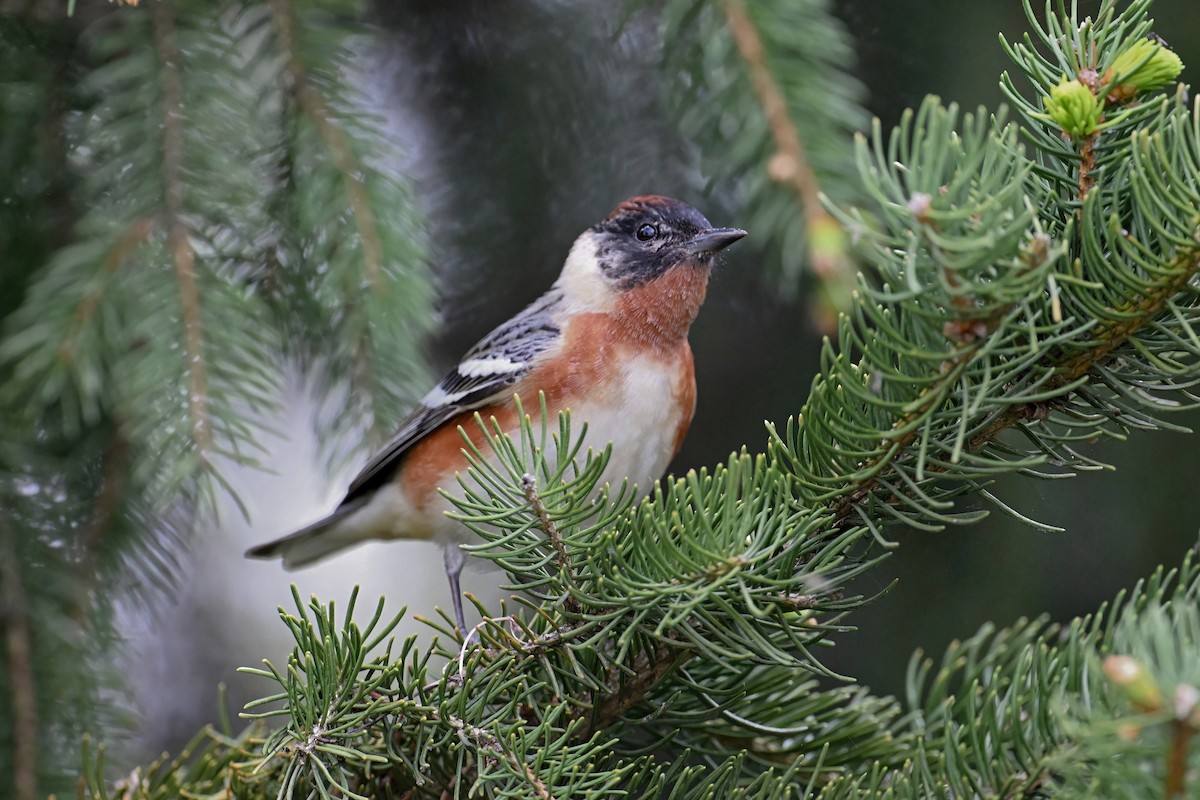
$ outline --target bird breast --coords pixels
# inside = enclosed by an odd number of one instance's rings
[[[685,436],[695,408],[695,387],[692,354],[685,337],[670,346],[649,347],[629,335],[629,328],[612,314],[587,313],[575,315],[564,325],[562,343],[512,389],[521,397],[526,411],[534,414],[534,430],[538,429],[539,392],[545,394],[551,429],[555,428],[558,411],[569,410],[574,437],[587,422],[586,445],[598,453],[611,441],[612,455],[601,480],[617,488],[628,479],[644,495],[662,475]],[[399,477],[405,491],[388,493],[403,509],[379,507],[405,523],[388,528],[381,513],[379,538],[431,538],[446,541],[472,541],[469,529],[444,515],[454,507],[438,490],[462,494],[455,473],[467,472],[458,425],[485,454],[489,448],[470,411],[431,434],[411,452]],[[494,419],[514,441],[520,438],[519,420],[511,399],[478,409],[484,420]]]
[[[643,354],[622,360],[616,379],[597,397],[583,396],[570,410],[574,428],[581,420],[587,423],[587,443],[597,451],[611,441],[613,454],[602,478],[616,488],[626,479],[638,486],[640,495],[647,493],[661,476],[677,451],[691,420],[695,404],[695,392],[690,350],[685,343],[668,364],[660,355]]]

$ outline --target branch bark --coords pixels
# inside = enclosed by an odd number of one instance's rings
[[[570,593],[574,580],[570,557],[560,532],[550,516],[537,490],[536,479],[528,473],[521,477],[521,487],[525,497],[538,519],[540,528],[546,536],[555,552],[560,575],[564,582],[567,594],[563,605],[569,612],[576,613],[579,609],[578,602]]]
[[[594,703],[590,713],[584,717],[585,721],[574,733],[578,740],[585,740],[598,731],[607,729],[618,722],[628,711],[644,700],[646,696],[660,681],[693,656],[692,651],[662,646],[649,654],[643,653],[637,658],[632,666],[636,676],[626,681],[619,681],[619,673],[610,678],[610,684],[615,684],[612,691],[601,695]]]
[[[749,73],[757,97],[768,123],[777,152],[767,165],[768,176],[773,180],[790,186],[797,196],[805,219],[807,253],[810,265],[836,306],[841,295],[848,294],[844,284],[853,284],[856,269],[840,242],[843,238],[841,227],[822,205],[819,179],[814,171],[801,135],[789,111],[787,101],[767,63],[762,39],[742,0],[724,0],[722,7],[732,36]],[[820,326],[831,331],[837,321],[826,312]],[[835,290],[834,285],[842,285],[842,291]]]
[[[76,565],[77,577],[72,614],[77,623],[83,624],[90,605],[89,595],[96,582],[96,562],[105,538],[117,519],[126,487],[126,471],[130,454],[129,444],[119,429],[113,432],[101,460],[99,482],[90,513],[78,541],[78,552]]]
[[[361,246],[363,275],[369,294],[377,294],[382,286],[384,255],[378,224],[364,178],[364,171],[353,151],[345,131],[336,123],[334,115],[322,94],[314,88],[297,46],[295,18],[288,0],[274,0],[270,3],[296,104],[312,125],[328,150],[334,166],[340,177]],[[371,345],[365,327],[354,345],[352,382],[364,386],[371,371],[369,364]],[[379,420],[373,417],[369,432],[376,446],[381,444],[384,433]],[[355,291],[350,291],[345,314],[352,314],[360,304]]]
[[[179,293],[184,334],[184,351],[188,381],[188,405],[192,423],[192,437],[202,458],[206,458],[212,443],[200,302],[194,254],[185,220],[184,157],[185,147],[182,74],[182,55],[176,40],[175,21],[170,3],[161,2],[154,5],[153,24],[156,49],[162,67],[164,214],[168,243],[174,264]]]

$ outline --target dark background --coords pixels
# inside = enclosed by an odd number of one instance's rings
[[[442,289],[444,330],[432,347],[437,368],[445,367],[481,335],[535,297],[554,279],[571,240],[624,196],[649,192],[676,194],[698,205],[717,225],[740,225],[725,198],[700,195],[689,144],[675,139],[664,117],[653,16],[636,12],[617,35],[615,7],[604,3],[410,2],[377,5],[389,52],[386,103],[416,129],[414,169],[431,219]],[[852,619],[862,630],[842,637],[827,659],[834,668],[888,694],[902,691],[904,664],[916,647],[938,653],[950,640],[971,635],[987,620],[1002,625],[1044,613],[1059,621],[1088,612],[1165,561],[1173,564],[1196,539],[1200,523],[1194,438],[1165,432],[1135,432],[1128,442],[1103,442],[1086,451],[1117,468],[1065,481],[1002,480],[995,491],[1023,513],[1068,529],[1066,534],[1043,533],[996,514],[983,524],[936,534],[892,530],[901,547],[857,589],[873,595],[899,579],[891,592]],[[758,450],[765,441],[763,420],[782,422],[802,406],[815,367],[820,336],[813,330],[805,297],[784,303],[760,271],[751,247],[735,248],[715,278],[693,336],[699,388],[698,417],[673,471],[716,463],[744,444]],[[842,1],[835,7],[856,38],[867,107],[888,128],[929,93],[969,108],[1000,105],[999,75],[1009,67],[997,34],[1016,40],[1028,26],[1020,2]],[[1156,3],[1157,31],[1189,65],[1200,64],[1200,13],[1186,0]],[[1180,414],[1178,423],[1200,423],[1200,415]],[[1082,14],[1100,3],[1080,2]]]

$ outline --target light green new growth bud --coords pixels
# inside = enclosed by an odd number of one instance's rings
[[[1132,657],[1121,655],[1110,655],[1103,661],[1103,669],[1106,675],[1139,710],[1146,712],[1158,712],[1163,706],[1163,697],[1153,677],[1143,664]]]
[[[1074,137],[1079,138],[1090,135],[1098,129],[1100,123],[1101,107],[1099,100],[1090,89],[1077,80],[1068,80],[1064,79],[1062,83],[1052,89],[1044,104],[1048,116],[1068,134]]]
[[[1112,64],[1107,76],[1121,87],[1128,87],[1135,91],[1158,89],[1176,79],[1183,69],[1183,64],[1178,55],[1164,46],[1149,39],[1142,39],[1137,41],[1117,57]]]

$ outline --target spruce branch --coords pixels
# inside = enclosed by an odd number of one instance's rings
[[[663,8],[664,65],[671,77],[668,98],[681,134],[697,145],[709,187],[720,186],[738,198],[742,210],[737,216],[753,229],[780,290],[790,295],[797,292],[806,270],[817,280],[819,302],[812,308],[820,326],[831,329],[836,313],[849,307],[855,271],[847,251],[848,239],[820,202],[821,191],[846,201],[859,191],[848,165],[847,136],[866,124],[867,115],[859,103],[866,92],[851,75],[855,55],[844,25],[833,15],[827,0],[766,0],[749,4],[741,0],[673,0]]]
[[[99,558],[106,548],[106,538],[121,517],[121,508],[127,489],[129,460],[131,456],[130,445],[118,427],[109,438],[99,464],[99,484],[79,540],[76,561],[76,595],[72,616],[81,626],[91,606],[90,594],[96,583],[99,573]]]
[[[710,482],[693,475],[654,497],[661,512],[638,506],[642,524],[653,526],[659,512],[670,517],[686,508],[687,518],[673,525],[670,533],[627,528],[631,520],[611,517],[622,529],[596,542],[590,516],[610,519],[602,504],[589,501],[597,476],[593,467],[604,462],[592,457],[579,467],[562,458],[548,460],[549,453],[578,453],[564,418],[559,418],[559,436],[549,444],[544,404],[540,421],[525,416],[520,444],[506,440],[494,423],[478,422],[488,436],[487,449],[500,458],[499,465],[484,457],[481,446],[468,443],[473,467],[462,482],[468,498],[456,501],[466,522],[478,530],[488,544],[471,548],[481,555],[513,566],[509,569],[521,576],[514,584],[525,590],[539,582],[534,571],[555,560],[555,549],[546,537],[526,538],[522,533],[541,524],[524,493],[505,488],[533,472],[582,476],[558,489],[560,478],[542,480],[559,502],[542,504],[548,519],[571,519],[571,527],[592,532],[590,536],[559,530],[586,577],[578,582],[578,610],[565,625],[560,607],[541,607],[529,624],[506,616],[522,633],[515,636],[489,623],[479,633],[486,644],[453,681],[456,693],[470,691],[472,666],[505,675],[506,662],[522,674],[539,675],[576,709],[571,716],[582,723],[571,736],[577,742],[602,733],[623,732],[621,749],[642,748],[640,730],[657,731],[660,724],[636,722],[643,713],[670,726],[686,718],[698,743],[732,742],[737,737],[706,731],[699,720],[728,712],[733,727],[754,725],[755,712],[732,713],[726,704],[738,704],[747,669],[739,660],[755,663],[758,656],[743,651],[763,637],[750,625],[693,616],[706,594],[728,588],[730,601],[750,604],[759,620],[771,618],[772,606],[795,616],[797,592],[780,592],[782,584],[795,585],[795,577],[753,588],[754,602],[737,584],[752,577],[758,561],[772,551],[773,532],[762,531],[761,556],[730,553],[730,544],[747,545],[745,528],[728,520],[706,519],[714,537],[689,566],[689,574],[665,573],[648,585],[629,584],[640,568],[631,562],[596,577],[596,552],[613,557],[612,549],[647,550],[646,555],[659,562],[657,547],[695,527],[700,509],[713,502],[698,500],[710,487],[724,489],[725,504],[741,488],[756,485],[747,470],[749,461],[736,459]],[[708,674],[698,712],[651,710],[679,667],[718,652],[730,660],[724,670]],[[837,590],[830,581],[813,580],[804,596],[804,606],[834,609]],[[767,490],[748,503],[729,509],[749,525],[764,523],[760,515],[772,507],[773,495]],[[769,656],[793,668],[811,664],[807,650],[801,658],[768,648]],[[819,638],[828,627],[807,627],[804,635],[793,630],[787,638],[802,648],[809,637]],[[833,561],[853,539],[827,548],[825,558]],[[632,645],[603,645],[606,629]],[[530,624],[554,632],[549,640],[533,633]],[[671,706],[682,704],[697,688],[673,697]],[[631,616],[635,629],[621,629],[622,616]],[[542,654],[536,661],[521,656],[533,648]],[[774,563],[788,563],[787,553],[773,555]],[[823,712],[836,715],[835,702]],[[723,695],[715,708],[710,698]],[[529,719],[544,718],[531,710]],[[820,562],[808,565],[817,573]],[[493,527],[477,525],[487,519]]]
[[[330,109],[321,93],[313,86],[295,40],[295,19],[289,0],[271,0],[270,6],[277,26],[281,49],[285,55],[291,90],[300,108],[320,135],[340,176],[348,206],[352,214],[363,251],[363,267],[365,281],[370,291],[378,291],[384,257],[376,217],[362,178],[363,166],[359,164],[342,129],[338,126]]]
[[[453,715],[449,715],[445,721],[450,727],[460,732],[464,738],[473,744],[477,752],[485,757],[503,761],[515,773],[524,777],[527,783],[535,792],[538,800],[554,800],[554,796],[550,792],[545,783],[528,764],[524,763],[517,754],[503,744],[499,738],[486,729],[466,723]],[[437,721],[441,718],[434,711],[431,717]]]
[[[1114,352],[1123,346],[1133,334],[1148,327],[1163,311],[1171,300],[1187,289],[1200,273],[1200,246],[1196,250],[1180,253],[1147,290],[1118,309],[1114,309],[1113,317],[1096,329],[1093,339],[1096,343],[1092,348],[1058,361],[1051,359],[1045,371],[1053,375],[1043,385],[1044,402],[1051,405],[1067,402],[1080,379],[1111,360]],[[837,499],[832,509],[840,524],[851,524],[857,519],[852,515],[859,503],[880,484],[878,474],[884,465],[891,462],[896,453],[912,445],[921,432],[914,425],[961,375],[961,368],[980,347],[972,344],[943,364],[938,372],[947,375],[946,383],[926,391],[928,399],[895,426],[905,434],[895,439],[895,449],[866,464],[867,478],[860,483],[847,486],[847,493]],[[966,452],[979,453],[1005,431],[1016,426],[1045,421],[1047,414],[1045,405],[1027,402],[1011,405],[996,415],[966,443]],[[928,465],[920,477],[945,473],[952,468],[949,464]],[[901,502],[897,496],[887,502]]]
[[[575,731],[575,737],[579,740],[585,740],[598,731],[607,731],[611,729],[635,708],[645,703],[647,697],[667,676],[680,667],[692,657],[693,653],[676,648],[668,643],[660,647],[639,654],[630,665],[631,677],[616,669],[610,671],[610,678],[602,693],[597,695],[587,715],[581,715],[582,723]]]
[[[215,8],[166,0],[136,9],[93,9],[78,25],[23,16],[0,32],[0,84],[39,90],[0,92],[3,116],[32,134],[6,138],[4,169],[13,194],[3,213],[8,258],[1,283],[17,289],[3,300],[4,329],[0,344],[0,414],[6,434],[0,448],[0,483],[32,631],[29,644],[37,694],[21,691],[41,726],[10,737],[7,723],[16,711],[4,660],[0,762],[10,776],[35,768],[39,792],[62,791],[78,732],[110,719],[104,712],[122,697],[108,669],[117,621],[110,602],[161,602],[178,570],[177,552],[227,484],[236,466],[255,466],[264,425],[280,395],[279,377],[303,331],[332,350],[354,348],[357,339],[306,307],[316,293],[293,290],[337,281],[370,311],[359,315],[382,355],[372,366],[372,396],[407,406],[411,386],[424,382],[419,335],[430,323],[429,284],[419,252],[419,219],[414,205],[377,190],[401,183],[378,162],[359,158],[346,173],[371,191],[372,219],[392,222],[359,245],[354,225],[330,225],[322,241],[367,254],[378,277],[371,286],[317,257],[307,262],[280,244],[304,240],[279,155],[287,124],[281,99],[294,97],[273,51],[268,4],[235,0]],[[350,31],[318,25],[323,65],[346,64]],[[317,68],[306,74],[324,90],[320,100],[332,116],[354,101],[346,81],[327,81]],[[288,303],[270,294],[256,281],[270,254],[286,265]],[[360,133],[372,126],[352,119],[345,127],[345,147],[384,152]],[[326,219],[349,218],[347,192],[337,188]],[[308,150],[289,162],[303,173],[316,160]],[[296,13],[326,14],[328,4],[300,3]],[[4,616],[0,643],[22,633]],[[37,194],[36,206],[21,199],[26,190]]]
[[[105,291],[111,290],[111,283],[103,282],[84,294],[75,305],[71,327],[60,346],[59,357],[65,362],[71,363],[76,357],[79,337],[86,335],[95,314],[101,307]],[[157,221],[148,215],[135,219],[124,233],[116,238],[103,261],[104,268],[111,274],[121,269],[140,246],[144,245],[156,229]]]
[[[789,185],[795,193],[805,220],[809,261],[819,280],[828,284],[826,291],[830,298],[843,298],[847,289],[836,284],[853,283],[856,269],[845,249],[844,233],[822,204],[819,180],[811,165],[807,151],[790,113],[787,101],[767,63],[762,39],[742,0],[723,0],[722,7],[734,40],[750,74],[752,84],[770,128],[777,152],[767,164],[767,172],[773,180]]]
[[[525,497],[536,515],[541,529],[554,549],[561,578],[567,590],[564,606],[568,612],[577,612],[578,604],[570,592],[574,580],[570,556],[558,528],[551,518],[538,492],[536,478],[527,472],[520,477],[520,484]]]
[[[350,317],[361,313],[358,291],[364,291],[369,295],[381,293],[384,254],[373,205],[363,179],[363,167],[354,155],[345,132],[337,123],[331,109],[322,95],[312,83],[296,42],[294,14],[289,0],[271,0],[270,7],[278,32],[280,48],[284,55],[291,93],[300,110],[317,132],[339,177],[361,248],[363,290],[353,283],[347,286],[348,307],[343,311]],[[350,372],[352,384],[364,389],[373,370],[370,360],[373,346],[369,338],[369,326],[361,326],[351,350],[353,367]],[[388,422],[373,413],[369,429],[373,447],[380,445]]]
[[[788,183],[796,193],[811,226],[815,218],[829,219],[820,201],[819,183],[811,167],[798,131],[790,115],[786,100],[765,60],[763,44],[757,29],[741,0],[724,0],[722,7],[735,42],[750,74],[753,86],[768,122],[777,152],[771,163],[770,175],[778,181]]]
[[[181,71],[182,55],[177,44],[173,8],[168,3],[157,3],[153,12],[154,39],[162,73],[162,94],[163,223],[167,233],[168,248],[175,267],[184,332],[188,407],[190,411],[192,437],[202,460],[207,461],[212,442],[208,406],[208,379],[206,375],[204,337],[200,311],[200,297],[197,283],[195,257],[184,216],[184,121]]]
[[[550,517],[545,505],[538,493],[536,479],[530,473],[524,473],[519,480],[524,495],[537,517],[542,531],[555,550],[559,568],[567,579],[570,580],[571,561],[565,545],[556,525]]]
[[[1200,273],[1200,245],[1194,250],[1180,252],[1146,291],[1113,311],[1113,317],[1100,325],[1094,337],[1096,347],[1054,363],[1052,370],[1055,375],[1046,382],[1046,393],[1053,402],[1067,396],[1066,389],[1098,367],[1109,363],[1117,350],[1127,343],[1132,335],[1150,326],[1177,296],[1186,291]],[[971,451],[979,451],[1007,428],[1029,421],[1041,421],[1044,417],[1042,410],[1036,405],[1025,404],[1012,407],[997,416],[970,441]]]
[[[291,274],[283,274],[284,290],[276,296],[289,313],[318,314],[327,331],[315,336],[316,326],[286,344],[300,358],[317,366],[320,398],[329,403],[314,422],[335,463],[348,455],[347,443],[365,438],[375,443],[403,417],[415,399],[392,376],[423,376],[427,370],[419,344],[426,325],[417,323],[433,300],[425,262],[424,234],[409,184],[397,171],[398,146],[354,87],[355,75],[370,69],[374,55],[368,47],[353,61],[341,41],[330,41],[330,33],[347,41],[365,30],[352,24],[324,31],[315,22],[327,25],[329,20],[307,4],[273,0],[266,7],[273,49],[281,61],[281,113],[288,126],[281,136],[276,156],[281,177],[275,214],[288,222],[291,231],[279,244],[283,260],[308,264],[299,287]],[[363,412],[347,414],[347,401]]]

